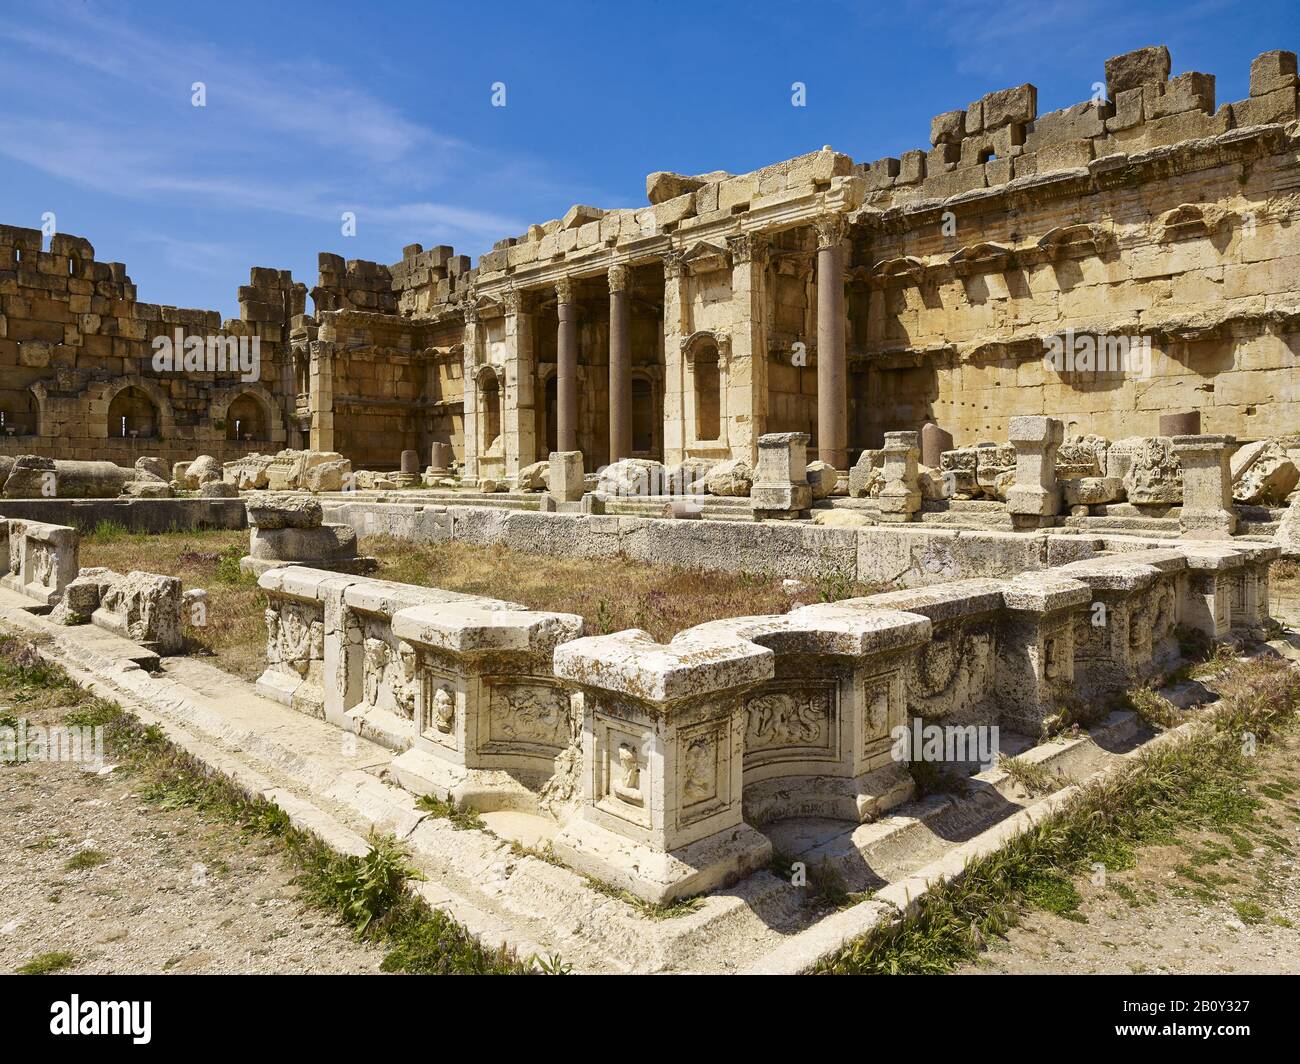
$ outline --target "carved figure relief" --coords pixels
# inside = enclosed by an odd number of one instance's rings
[[[641,769],[635,749],[629,743],[620,743],[617,752],[617,762],[612,773],[611,790],[614,795],[623,801],[638,806],[642,805],[644,800],[642,795],[640,777]]]
[[[682,772],[681,794],[683,807],[709,801],[718,797],[718,736],[716,730],[710,729],[690,737],[685,744]]]
[[[830,700],[825,690],[815,691],[770,691],[752,698],[747,705],[746,751],[807,745],[825,746],[830,712]]]
[[[430,727],[441,734],[448,735],[453,732],[455,721],[455,708],[454,697],[447,687],[439,686],[434,691],[431,698],[429,720]]]
[[[490,735],[492,742],[541,745],[561,749],[567,740],[568,720],[568,700],[561,691],[540,685],[494,685],[492,692]]]

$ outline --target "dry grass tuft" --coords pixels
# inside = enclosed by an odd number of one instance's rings
[[[796,606],[870,594],[882,588],[860,584],[843,575],[835,575],[794,596],[783,590],[782,577],[659,566],[624,559],[576,559],[527,554],[502,547],[480,547],[457,542],[421,545],[387,537],[369,537],[360,542],[361,553],[379,558],[378,578],[513,601],[533,609],[581,614],[588,634],[603,634],[633,628],[645,629],[658,641],[666,641],[679,631],[710,620],[734,616],[783,613]],[[247,531],[218,531],[135,534],[116,529],[91,534],[83,540],[81,558],[84,566],[106,566],[121,572],[138,569],[180,577],[186,588],[203,587],[209,592],[206,628],[186,627],[188,652],[213,654],[222,667],[246,679],[255,679],[264,668],[264,598],[253,579],[240,576],[236,562],[247,550]]]

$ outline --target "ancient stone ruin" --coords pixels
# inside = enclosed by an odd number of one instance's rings
[[[951,757],[973,793],[939,802],[922,794],[899,738],[926,727],[995,731],[1056,781],[1117,762],[1151,736],[1131,711],[1070,718],[1148,685],[1200,706],[1180,678],[1197,646],[1285,656],[1300,604],[1274,593],[1275,564],[1300,561],[1300,432],[1295,406],[1300,327],[1300,134],[1295,53],[1268,51],[1252,64],[1248,99],[1218,104],[1213,75],[1173,70],[1167,49],[1145,48],[1107,61],[1105,96],[1039,115],[1034,85],[1009,87],[934,118],[927,146],[867,163],[828,147],[745,174],[649,174],[644,207],[608,210],[583,204],[500,241],[474,264],[448,247],[409,246],[391,267],[323,253],[312,295],[285,271],[253,268],[237,320],[140,302],[122,264],[98,262],[85,239],[0,227],[0,615],[236,760],[300,824],[393,832],[424,859],[432,898],[509,941],[559,943],[598,970],[798,970],[842,944],[858,917],[881,923],[963,843],[1036,807],[998,764]],[[501,546],[536,556],[622,560],[822,582],[824,600],[775,613],[717,617],[656,642],[645,630],[595,631],[581,616],[387,579],[359,542],[380,535],[409,544]],[[80,566],[81,533],[108,519],[153,532],[216,522],[250,531],[240,569],[264,600],[266,651],[255,685],[184,657],[189,611],[206,609],[207,593],[164,574]],[[153,341],[180,333],[262,345],[257,379],[244,381],[225,364],[156,369]],[[772,870],[775,853],[819,869],[849,892],[882,892],[844,915],[795,904]],[[457,811],[497,817],[491,833],[433,822],[426,794]],[[683,898],[701,905],[681,922],[656,919]]]

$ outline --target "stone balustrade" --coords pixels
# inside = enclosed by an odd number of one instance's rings
[[[1176,669],[1185,625],[1216,639],[1259,637],[1267,625],[1267,569],[1279,550],[1265,544],[1180,543],[1094,557],[1005,579],[974,579],[799,608],[786,614],[722,619],[688,629],[661,645],[639,630],[585,638],[577,616],[530,611],[511,603],[300,567],[269,570],[259,581],[268,598],[268,668],[258,685],[275,697],[401,750],[392,772],[406,788],[484,811],[507,808],[551,815],[558,824],[553,850],[565,864],[658,903],[723,886],[768,863],[772,847],[757,826],[798,815],[867,822],[910,798],[915,788],[898,740],[916,720],[960,728],[1001,727],[1032,736],[1074,696],[1104,706],[1115,694]]]

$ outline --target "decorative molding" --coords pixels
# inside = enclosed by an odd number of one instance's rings
[[[574,283],[572,278],[566,276],[558,279],[555,283],[555,287],[557,302],[562,305],[574,303]]]

